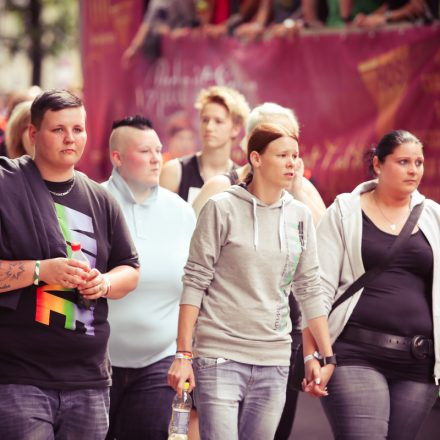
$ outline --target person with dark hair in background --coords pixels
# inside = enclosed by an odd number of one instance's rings
[[[114,122],[110,140],[110,156],[113,167],[112,176],[103,185],[117,200],[123,212],[140,257],[141,268],[139,285],[134,291],[120,301],[109,304],[109,321],[111,328],[109,349],[113,370],[113,382],[110,393],[110,427],[107,439],[130,440],[142,439],[157,440],[166,440],[174,391],[167,385],[167,372],[174,358],[176,347],[178,308],[182,286],[183,268],[187,258],[191,236],[195,225],[195,216],[191,206],[175,194],[159,186],[159,177],[162,165],[162,145],[149,120],[136,115]]]
[[[184,285],[180,308],[176,358],[168,374],[168,383],[180,394],[186,380],[194,390],[195,401],[199,415],[201,438],[205,440],[222,438],[266,440],[273,438],[283,409],[291,354],[291,323],[289,317],[288,297],[293,291],[300,304],[304,318],[308,323],[323,355],[327,357],[332,356],[320,285],[315,237],[312,216],[308,208],[285,191],[295,177],[295,163],[298,157],[298,144],[295,132],[283,126],[268,123],[257,126],[250,135],[248,142],[248,160],[253,168],[241,186],[236,185],[208,200],[200,213],[190,248],[190,254],[185,268]],[[328,365],[317,371],[316,382],[322,374],[321,391],[325,395],[325,386],[335,366]],[[194,344],[194,373],[191,362],[193,355],[193,332],[195,337]],[[251,225],[247,230],[243,225]]]
[[[423,21],[424,20],[433,18],[431,13],[425,0],[386,0],[374,10],[369,13],[365,13],[359,12],[354,16],[353,23],[355,26],[367,28],[375,28],[394,23],[403,22],[413,22],[417,20]],[[346,0],[342,0],[342,5],[348,1]],[[349,0],[348,4],[352,4]],[[356,6],[356,1],[354,3]]]
[[[83,438],[104,439],[108,428],[109,387],[111,382],[107,345],[109,334],[107,299],[119,299],[135,288],[138,278],[138,259],[121,211],[115,200],[100,186],[74,169],[85,148],[87,136],[85,126],[86,113],[81,100],[68,92],[55,90],[43,93],[32,102],[29,135],[35,146],[35,157],[24,156],[15,160],[0,158],[0,297],[0,415],[2,439],[50,439]],[[80,242],[89,264],[70,258],[72,242]]]
[[[340,303],[328,318],[333,348],[338,356],[338,366],[328,385],[329,395],[321,400],[336,439],[366,439],[414,440],[437,398],[440,373],[440,316],[437,312],[440,307],[440,205],[417,192],[424,170],[423,144],[408,131],[397,130],[384,135],[372,153],[370,167],[377,179],[360,184],[352,193],[340,194],[322,218],[317,231],[322,286],[325,294],[327,312],[349,286],[366,271],[379,268],[354,295]],[[410,223],[408,235],[390,258],[385,259],[410,215],[414,216],[423,202],[423,208],[414,228]],[[313,353],[314,348],[304,346],[304,355]],[[305,365],[312,367],[316,360],[312,359]]]
[[[122,56],[121,63],[124,68],[130,67],[136,54],[144,47],[145,55],[153,60],[160,56],[160,40],[161,36],[176,32],[178,37],[182,32],[186,34],[190,28],[198,25],[196,10],[194,0],[150,0],[142,22],[129,45],[125,50]]]

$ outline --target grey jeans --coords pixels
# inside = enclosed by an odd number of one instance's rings
[[[44,389],[28,385],[9,384],[11,385],[0,385],[0,439],[5,440],[78,440],[82,439],[93,440],[104,440],[108,428],[109,388],[75,390],[67,391]]]
[[[273,438],[281,416],[284,404],[289,367],[277,366],[259,366],[240,363],[231,360],[207,358],[195,358],[194,363],[194,369],[196,381],[195,396],[195,401],[199,417],[200,432],[202,440],[268,440]]]
[[[438,390],[435,384],[401,380],[387,380],[384,375],[372,368],[363,366],[341,366],[336,368],[328,385],[329,395],[321,400],[325,412],[332,428],[335,440],[414,440],[423,423],[428,416],[432,407],[436,401]]]

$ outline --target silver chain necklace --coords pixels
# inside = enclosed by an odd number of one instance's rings
[[[64,192],[60,193],[58,192],[52,191],[49,189],[50,194],[60,197],[68,195],[72,190],[75,184],[75,175],[73,175],[73,179],[71,184],[69,188]]]
[[[375,203],[384,219],[387,221],[391,230],[395,231],[397,227],[397,223],[401,223],[403,219],[402,218],[400,219],[396,222],[392,222],[385,214],[379,204],[377,200],[376,192],[374,190],[372,194]]]

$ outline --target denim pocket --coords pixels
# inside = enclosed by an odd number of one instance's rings
[[[219,358],[198,357],[193,360],[194,366],[196,370],[201,371],[221,366],[226,365],[232,362],[231,360],[227,360],[220,358]]]
[[[280,375],[280,376],[284,378],[288,377],[290,367],[288,366],[276,366],[276,370]]]

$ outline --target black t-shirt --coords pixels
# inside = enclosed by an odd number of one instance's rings
[[[101,298],[88,310],[77,306],[78,295],[75,290],[40,284],[39,287],[22,294],[16,310],[0,308],[0,383],[28,384],[43,388],[64,389],[76,389],[106,387],[111,384],[107,347],[109,332],[107,300]],[[52,196],[60,226],[67,243],[79,241],[93,268],[106,272],[120,265],[138,266],[137,254],[120,209],[116,202],[104,189],[94,182],[84,177],[75,181],[72,190],[63,196]],[[67,192],[72,185],[71,181],[62,183],[46,183],[49,190],[59,193]],[[70,246],[66,247],[70,256]]]
[[[384,333],[410,337],[417,335],[424,335],[433,338],[433,327],[431,299],[433,260],[432,249],[420,230],[410,236],[390,265],[365,288],[346,326],[356,326]],[[345,340],[343,332],[334,345],[334,349],[338,356],[338,365],[361,365],[370,366],[379,370],[389,378],[413,380],[424,382],[432,381],[434,359],[415,360],[409,352],[382,348],[367,344]],[[384,232],[377,228],[367,216],[363,214],[362,256],[365,269],[369,269],[377,263],[377,256],[388,252],[396,236]]]

